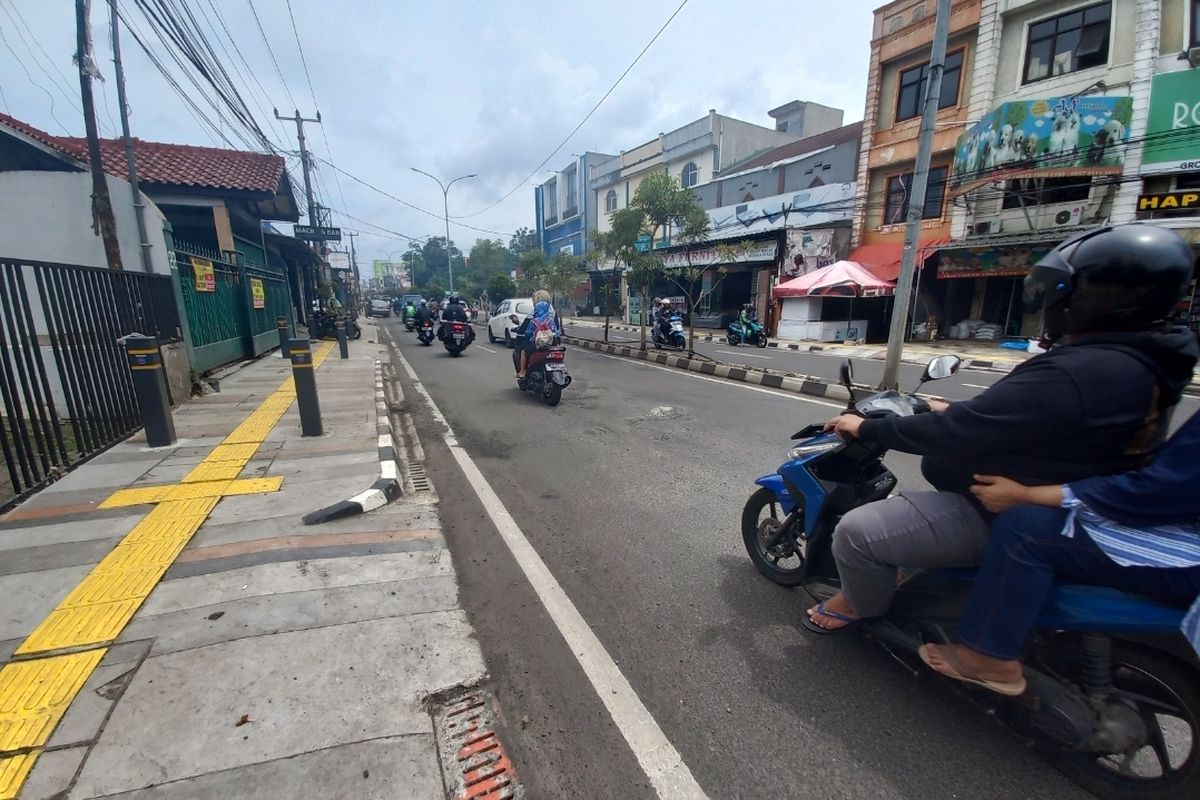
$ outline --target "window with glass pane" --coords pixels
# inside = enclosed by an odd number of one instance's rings
[[[577,192],[577,174],[574,169],[566,173],[566,193],[565,202],[568,210],[577,208],[576,194]]]
[[[1039,21],[1029,27],[1024,77],[1026,83],[1105,64],[1108,60],[1111,14],[1111,3],[1104,2]]]
[[[886,187],[885,198],[884,225],[902,224],[907,220],[913,173],[906,173],[889,177]],[[926,196],[922,215],[922,219],[936,219],[941,217],[947,187],[948,167],[932,167],[929,173]]]
[[[681,173],[681,187],[688,188],[695,186],[698,181],[698,166],[693,162],[689,162],[683,169]]]
[[[925,202],[922,217],[924,219],[936,219],[941,217],[946,192],[948,171],[947,167],[930,168]]]
[[[605,211],[610,212],[615,211],[617,207],[617,195],[615,190],[609,190],[606,195],[605,204]]]
[[[921,114],[920,104],[924,89],[924,84],[928,77],[928,63],[900,72],[897,100],[896,122],[916,117]],[[964,50],[959,50],[947,55],[944,64],[943,77],[938,106],[939,110],[958,105]]]
[[[1190,47],[1195,47],[1200,46],[1200,0],[1191,0],[1190,5]]]
[[[1056,177],[1015,179],[1006,182],[1005,193],[1002,203],[1002,208],[1011,209],[1059,203],[1085,201],[1090,197],[1092,178],[1085,176]]]

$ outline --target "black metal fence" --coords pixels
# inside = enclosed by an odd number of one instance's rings
[[[73,465],[109,447],[139,428],[141,423],[120,338],[134,332],[159,338],[160,343],[180,338],[178,309],[171,277],[0,257],[0,449],[6,472],[0,472],[0,510],[41,489]]]

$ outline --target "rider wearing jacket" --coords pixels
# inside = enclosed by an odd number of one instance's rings
[[[1044,291],[1046,336],[1063,340],[1046,353],[1024,363],[974,399],[935,408],[936,413],[874,419],[845,415],[829,423],[835,430],[895,449],[924,456],[921,470],[937,492],[909,492],[852,510],[839,522],[832,545],[844,591],[809,611],[806,627],[835,631],[859,617],[878,616],[887,610],[896,587],[898,565],[914,568],[965,567],[978,565],[987,542],[990,516],[970,493],[974,474],[1000,475],[1026,484],[1054,484],[1136,469],[1146,463],[1165,439],[1172,410],[1190,379],[1199,353],[1194,333],[1167,325],[1192,275],[1193,257],[1189,246],[1169,229],[1138,223],[1092,230],[1064,242],[1033,268],[1026,285]]]
[[[457,294],[451,294],[441,314],[441,319],[442,323],[439,328],[438,339],[444,339],[445,324],[449,322],[469,323],[469,320],[465,305]],[[468,333],[469,339],[473,339],[474,335],[473,330],[468,327]]]
[[[422,325],[426,322],[431,322],[433,318],[432,310],[431,312],[426,301],[422,300],[420,304],[416,309],[414,317],[418,327]]]

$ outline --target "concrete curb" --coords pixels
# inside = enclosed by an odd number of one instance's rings
[[[806,395],[839,401],[849,401],[849,392],[843,387],[806,376],[786,375],[748,367],[730,365],[706,360],[690,359],[684,356],[649,350],[643,350],[564,335],[562,340],[571,345],[599,352],[676,368],[705,375]]]
[[[305,515],[303,521],[305,525],[312,525],[372,511],[400,498],[403,492],[398,465],[399,459],[383,387],[382,361],[377,359],[375,369],[375,399],[377,414],[379,477],[370,488],[350,498]]]

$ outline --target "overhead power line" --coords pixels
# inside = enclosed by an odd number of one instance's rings
[[[478,211],[454,218],[459,219],[472,218],[488,211],[506,200],[525,185],[529,180],[538,175],[550,160],[556,156],[571,139],[595,113],[614,91],[687,4],[688,0],[683,0],[676,9],[629,65],[591,109],[575,127],[554,149],[547,157],[513,188],[493,203]]]
[[[298,108],[298,104],[296,103],[274,53],[259,16],[253,0],[246,0],[249,6],[257,26],[258,30],[286,94],[293,109]]]

